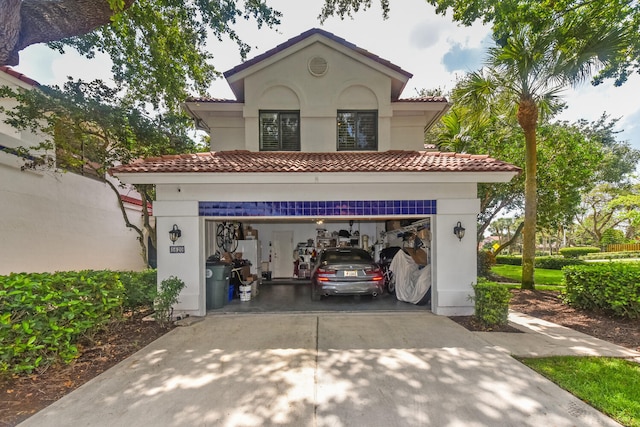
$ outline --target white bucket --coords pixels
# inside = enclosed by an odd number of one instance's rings
[[[250,301],[251,299],[251,291],[252,287],[250,283],[249,285],[240,285],[239,288],[240,301],[244,302],[246,301]]]

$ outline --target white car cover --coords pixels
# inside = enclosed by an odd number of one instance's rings
[[[395,292],[398,300],[415,304],[422,302],[431,286],[430,266],[428,265],[422,268],[415,262],[411,256],[400,249],[394,257],[389,267],[393,274],[395,279]]]

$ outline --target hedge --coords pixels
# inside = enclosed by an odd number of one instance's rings
[[[566,302],[575,307],[591,310],[601,310],[622,317],[634,319],[640,317],[640,263],[596,263],[567,267],[563,269],[566,284],[565,297]]]
[[[539,256],[535,258],[535,267],[538,268],[560,270],[565,266],[574,265],[579,265],[584,264],[583,260],[553,256]],[[501,264],[521,266],[522,264],[522,257],[519,255],[514,256],[510,255],[498,255],[496,258],[496,263]]]
[[[599,260],[621,259],[640,258],[640,251],[628,251],[626,252],[606,252],[594,253],[588,254],[582,257],[583,259],[588,260]]]
[[[78,355],[78,343],[83,339],[90,339],[112,319],[120,319],[125,305],[138,306],[147,298],[138,296],[128,297],[127,293],[137,288],[138,276],[146,284],[156,272],[130,273],[121,273],[110,271],[86,271],[77,272],[37,273],[15,273],[8,276],[0,276],[0,305],[2,309],[0,316],[0,374],[30,372],[37,368],[42,368],[58,362],[68,363]],[[121,274],[126,277],[126,287],[120,279]]]
[[[508,322],[508,311],[509,305],[512,295],[507,287],[495,283],[480,279],[477,284],[473,286],[474,291],[474,295],[473,299],[475,303],[475,317],[486,327],[490,327],[500,325],[506,325]]]
[[[567,247],[559,249],[559,253],[566,258],[578,258],[585,255],[592,253],[596,253],[601,251],[600,248],[594,247]]]

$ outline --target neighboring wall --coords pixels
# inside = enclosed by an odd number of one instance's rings
[[[0,152],[0,234],[3,240],[0,246],[0,274],[5,275],[14,272],[38,272],[88,269],[139,270],[145,267],[135,232],[126,228],[117,203],[117,197],[106,184],[71,173],[38,172],[22,171],[6,165],[8,158],[13,156]],[[133,221],[139,221],[140,211],[130,210],[129,214]]]
[[[71,173],[63,173],[50,170],[44,171],[20,170],[24,162],[18,157],[0,149],[0,235],[2,239],[0,246],[0,276],[15,272],[38,272],[89,269],[138,270],[145,267],[135,232],[125,227],[116,194],[104,183]],[[16,132],[0,120],[0,145],[7,147],[32,146],[36,141],[34,135],[27,132]],[[14,84],[27,88],[32,88],[0,71],[0,85]],[[140,208],[130,205],[129,213],[132,222],[140,223]],[[0,100],[3,105],[11,105],[9,100]]]

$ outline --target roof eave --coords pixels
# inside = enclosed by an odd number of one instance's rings
[[[236,173],[222,172],[119,172],[112,174],[126,184],[200,184],[221,185],[225,186],[244,182],[266,184],[291,184],[293,175],[297,184],[340,183],[348,182],[353,184],[374,182],[395,184],[412,183],[493,183],[508,182],[520,172],[518,171],[430,171],[422,172],[414,171],[410,172],[240,172]]]

